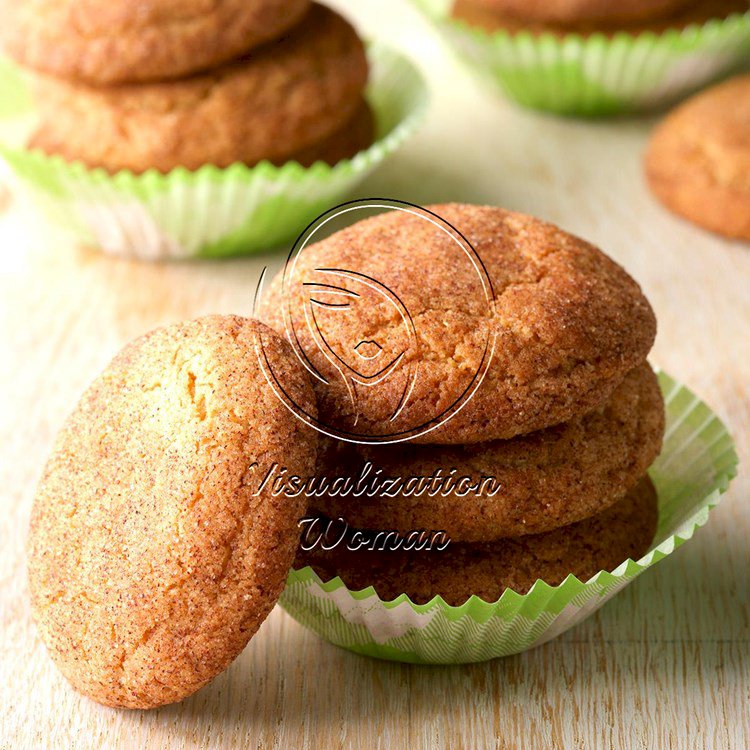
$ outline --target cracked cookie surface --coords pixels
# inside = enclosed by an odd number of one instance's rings
[[[0,16],[4,21],[0,32],[7,54],[26,66],[57,76],[101,85],[167,79],[188,75],[231,60],[258,45],[279,37],[300,20],[309,7],[308,0],[151,0],[143,3],[127,0],[0,0]]]
[[[572,574],[584,582],[601,570],[611,571],[628,558],[637,560],[648,551],[656,532],[658,517],[657,493],[649,478],[644,478],[622,499],[600,514],[572,525],[541,534],[505,539],[487,544],[451,544],[443,550],[373,551],[369,549],[348,550],[344,542],[327,551],[318,546],[308,552],[299,551],[294,568],[311,565],[324,582],[339,575],[350,590],[357,591],[372,585],[382,600],[390,601],[404,593],[415,603],[424,604],[439,594],[449,605],[460,606],[473,594],[488,602],[496,602],[506,588],[524,594],[540,579],[553,586],[559,584]]]
[[[421,446],[412,444],[354,448],[338,441],[320,455],[318,475],[360,477],[365,460],[372,464],[371,471],[382,470],[382,476],[400,478],[442,476],[469,477],[480,493],[415,493],[416,482],[405,486],[405,491],[383,493],[375,497],[336,496],[334,492],[310,501],[315,511],[330,518],[343,518],[354,528],[408,532],[421,529],[441,530],[455,542],[476,542],[547,531],[595,515],[620,499],[638,482],[660,451],[664,428],[664,404],[656,376],[647,363],[630,372],[602,408],[554,427],[508,440],[464,446]]]
[[[732,79],[700,93],[678,107],[657,126],[650,139],[644,161],[646,177],[651,191],[670,210],[700,226],[724,236],[750,240],[750,74]]]
[[[601,406],[630,370],[644,361],[654,339],[656,327],[653,311],[637,284],[623,269],[594,246],[536,218],[498,208],[460,204],[427,207],[451,226],[451,230],[406,210],[391,210],[359,222],[303,249],[285,274],[275,276],[259,306],[261,319],[293,340],[324,379],[314,379],[322,424],[338,431],[368,436],[407,435],[416,442],[457,444],[504,439],[557,424]],[[353,389],[320,340],[339,358],[360,362],[352,352],[364,344],[383,360],[395,363],[386,378]],[[336,284],[347,288],[346,307],[322,298],[321,290],[333,285],[333,272]],[[486,280],[477,270],[480,263],[468,260],[457,240],[459,232],[468,240],[486,270]],[[436,424],[438,428],[416,435],[413,427]],[[494,289],[494,303],[488,302],[487,283]],[[349,283],[354,277],[367,281],[356,286]],[[403,384],[413,376],[411,391]],[[316,327],[308,324],[313,313]]]
[[[283,587],[299,539],[298,520],[304,508],[297,499],[276,497],[259,489],[253,477],[275,461],[304,476],[314,469],[317,436],[286,410],[268,386],[259,365],[255,346],[260,339],[280,381],[313,410],[313,394],[306,375],[283,340],[261,323],[232,316],[214,316],[156,330],[127,345],[86,392],[58,436],[34,501],[29,542],[29,576],[33,612],[42,638],[58,667],[78,691],[106,705],[145,708],[177,701],[199,689],[231,663],[271,610]]]
[[[90,167],[101,167],[112,172],[125,168],[138,173],[152,168],[163,173],[180,166],[194,170],[207,163],[223,168],[237,162],[253,165],[262,160],[280,163],[332,136],[356,115],[369,73],[364,46],[351,25],[333,11],[315,3],[300,24],[281,40],[264,45],[242,59],[209,72],[183,80],[146,84],[98,88],[39,75],[34,80],[40,124],[29,145],[71,161],[79,160]]]

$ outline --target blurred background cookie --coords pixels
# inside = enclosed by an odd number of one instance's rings
[[[326,138],[276,163],[290,160],[299,162],[303,166],[309,166],[318,161],[333,165],[344,159],[351,158],[371,145],[375,137],[375,116],[370,106],[363,97],[351,119],[343,124],[339,129]]]
[[[607,25],[614,23],[626,23],[666,15],[690,5],[691,0],[627,0],[615,3],[605,0],[553,0],[549,2],[517,0],[470,0],[470,4],[462,0],[457,5],[465,4],[483,9],[487,12],[526,21],[575,26],[582,23],[593,23],[598,22]]]
[[[549,3],[525,3],[520,0],[455,0],[452,12],[454,17],[491,32],[503,30],[512,33],[527,31],[535,34],[550,33],[560,36],[571,33],[585,35],[600,33],[609,36],[622,32],[635,35],[647,32],[661,33],[669,29],[680,29],[690,25],[703,24],[713,19],[724,18],[733,14],[747,12],[750,8],[749,0],[664,0],[657,2],[636,2],[614,3],[603,0],[578,0]]]
[[[105,705],[144,709],[179,700],[203,687],[237,656],[273,607],[283,587],[299,538],[298,520],[305,507],[302,498],[278,498],[251,483],[255,470],[264,471],[264,462],[278,462],[305,476],[314,470],[317,435],[288,412],[269,387],[258,363],[257,346],[261,343],[283,385],[314,410],[313,395],[306,374],[286,343],[262,324],[233,316],[214,316],[155,330],[126,346],[85,393],[59,435],[40,484],[33,507],[29,543],[29,578],[34,618],[52,658],[76,690]]]
[[[655,129],[650,139],[644,161],[646,179],[654,195],[670,210],[705,228],[728,237],[750,240],[750,74],[732,79],[693,97],[668,115]]]
[[[369,69],[363,44],[352,27],[335,12],[315,4],[289,35],[256,49],[242,59],[206,73],[174,81],[101,87],[41,75],[37,80],[40,126],[30,144],[48,153],[112,171],[128,169],[138,173],[152,168],[165,173],[179,166],[192,170],[209,163],[222,168],[237,162],[252,165],[265,159],[279,164],[313,148],[337,157],[329,140],[351,122],[360,107]],[[351,155],[352,144],[341,150]],[[365,142],[361,135],[355,145]]]
[[[540,579],[553,587],[572,574],[584,582],[601,570],[612,570],[628,558],[638,559],[648,550],[656,531],[658,516],[656,492],[649,478],[644,478],[627,496],[597,516],[547,533],[500,540],[489,544],[451,544],[445,549],[392,550],[348,549],[345,541],[328,551],[318,545],[308,552],[299,551],[294,567],[311,566],[324,582],[339,576],[352,592],[372,586],[382,600],[389,601],[405,593],[415,604],[424,604],[439,594],[450,606],[461,606],[472,594],[487,602],[496,602],[506,588],[523,595]]]
[[[24,65],[52,75],[102,84],[159,80],[184,76],[225,62],[241,55],[257,45],[280,36],[299,21],[309,7],[309,0],[205,0],[133,2],[126,0],[0,0],[0,15],[3,19],[0,34],[6,53]]]

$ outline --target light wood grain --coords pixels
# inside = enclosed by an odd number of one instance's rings
[[[212,263],[152,265],[110,260],[39,228],[30,211],[16,201],[6,208],[0,222],[0,435],[3,451],[0,466],[0,746],[10,748],[65,747],[295,747],[698,748],[750,747],[750,482],[742,471],[723,503],[697,537],[621,593],[599,613],[555,641],[517,657],[464,667],[432,668],[385,663],[353,655],[322,642],[277,608],[237,662],[210,686],[184,703],[149,713],[120,712],[100,707],[74,694],[51,665],[33,630],[25,594],[24,542],[33,490],[56,430],[86,384],[127,340],[159,324],[211,312],[249,313],[260,268],[279,264],[278,256]],[[651,120],[588,122],[556,119],[519,110],[478,88],[407,4],[396,0],[362,0],[348,9],[367,33],[402,47],[419,59],[434,88],[435,102],[428,122],[418,138],[363,186],[360,195],[385,195],[423,203],[456,199],[502,205],[535,213],[600,244],[639,280],[656,308],[660,329],[652,359],[694,389],[722,415],[736,439],[742,463],[750,460],[750,247],[719,240],[669,216],[648,196],[641,179],[639,159]]]

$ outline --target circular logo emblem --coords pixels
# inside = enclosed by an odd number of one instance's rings
[[[409,440],[435,430],[456,415],[473,396],[487,372],[495,348],[492,326],[473,326],[472,321],[490,317],[494,304],[493,287],[483,262],[464,234],[435,213],[417,205],[390,199],[364,199],[337,205],[314,220],[297,239],[281,272],[280,299],[277,279],[274,302],[280,305],[276,318],[283,321],[283,332],[312,379],[321,406],[320,415],[311,414],[294,401],[283,388],[259,342],[259,361],[277,397],[300,419],[330,437],[357,443],[391,443]],[[348,251],[345,240],[324,261],[314,245],[335,229],[387,211],[409,214],[410,238],[390,236],[388,232],[368,234],[366,251]],[[443,376],[436,369],[436,347],[445,353],[451,371],[449,397],[432,397]],[[447,289],[460,301],[461,315],[440,308],[440,292]],[[420,245],[413,258],[405,252],[413,236]],[[262,295],[263,275],[256,296],[256,305]]]

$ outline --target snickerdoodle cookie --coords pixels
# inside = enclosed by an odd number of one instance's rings
[[[296,569],[310,564],[324,581],[339,576],[350,590],[360,590],[372,586],[383,600],[391,600],[404,593],[415,603],[426,603],[439,594],[450,606],[461,606],[472,594],[488,602],[497,601],[506,588],[524,594],[540,579],[553,586],[562,582],[571,574],[584,582],[602,570],[611,571],[628,558],[637,559],[647,552],[656,532],[658,516],[657,494],[649,479],[645,478],[622,499],[602,513],[575,524],[542,534],[500,540],[489,544],[450,544],[444,549],[390,549],[393,540],[375,540],[377,548],[350,549],[369,537],[354,539],[352,535],[329,551],[318,545],[308,552],[299,551],[295,563]]]
[[[282,160],[277,160],[277,165],[286,161],[297,161],[302,165],[307,167],[318,161],[334,165],[343,159],[348,159],[372,145],[375,135],[375,120],[373,112],[368,103],[363,99],[351,120],[345,123],[339,130],[322,140]]]
[[[458,444],[509,438],[563,422],[601,406],[631,369],[643,362],[653,342],[656,327],[653,311],[635,281],[618,265],[593,245],[532,217],[492,207],[451,204],[422,209],[416,207],[390,210],[355,224],[303,249],[271,283],[259,307],[261,318],[288,337],[313,372],[320,413],[319,425],[331,434],[359,439],[412,439],[421,442]]]
[[[597,7],[602,13],[576,16],[559,12],[555,18],[550,14],[530,14],[522,15],[510,12],[509,5],[532,9],[520,0],[456,0],[451,11],[454,17],[490,32],[505,31],[512,33],[527,31],[535,34],[550,33],[559,36],[574,33],[586,36],[596,33],[611,36],[621,31],[634,35],[646,32],[661,33],[669,29],[679,29],[736,14],[747,12],[750,8],[749,0],[690,0],[686,2],[642,3],[628,4],[605,2],[597,2],[591,5],[592,10]],[[546,4],[534,4],[534,9],[546,9]],[[568,5],[564,4],[559,7],[552,5],[550,9],[561,10]],[[636,11],[647,9],[649,13],[640,14]]]
[[[519,19],[568,25],[585,22],[616,23],[624,23],[662,16],[686,7],[695,0],[622,0],[615,2],[608,0],[471,0],[475,6]]]
[[[7,53],[24,65],[57,76],[102,84],[168,79],[193,73],[227,61],[244,53],[256,45],[279,37],[300,20],[310,5],[308,0],[151,0],[145,3],[128,0],[0,0],[0,16],[3,20],[1,35]]]
[[[296,499],[275,497],[253,483],[254,473],[277,461],[304,475],[314,470],[317,436],[286,410],[266,382],[255,350],[261,343],[281,382],[312,409],[314,397],[306,374],[284,341],[261,323],[232,316],[215,316],[158,329],[128,345],[88,389],[60,433],[44,473],[33,508],[29,546],[29,570],[32,608],[42,638],[58,667],[78,691],[106,705],[145,708],[177,701],[199,689],[229,665],[251,638],[280,595],[299,540],[297,521],[304,508]]]
[[[45,151],[112,171],[126,168],[139,173],[151,168],[164,172],[179,166],[194,169],[209,163],[223,168],[235,162],[283,161],[333,135],[354,117],[361,103],[369,69],[363,44],[348,22],[324,6],[314,5],[301,23],[283,39],[254,50],[243,59],[191,78],[167,82],[100,88],[39,76],[36,80],[40,128],[30,144]]]
[[[750,75],[744,75],[725,82],[693,97],[673,111],[653,132],[645,157],[645,172],[651,190],[667,208],[701,226],[725,236],[750,240]]]
[[[314,510],[330,518],[344,517],[351,526],[364,529],[392,529],[404,533],[421,529],[443,530],[453,541],[476,542],[547,531],[594,515],[620,499],[636,484],[659,453],[664,429],[664,406],[657,378],[647,363],[630,372],[602,408],[558,426],[508,440],[464,446],[421,446],[417,445],[359,446],[355,449],[340,441],[325,453],[318,473],[328,476],[365,477],[365,486],[384,489],[373,496],[332,492],[311,501]],[[380,484],[386,478],[397,480],[391,485]]]

